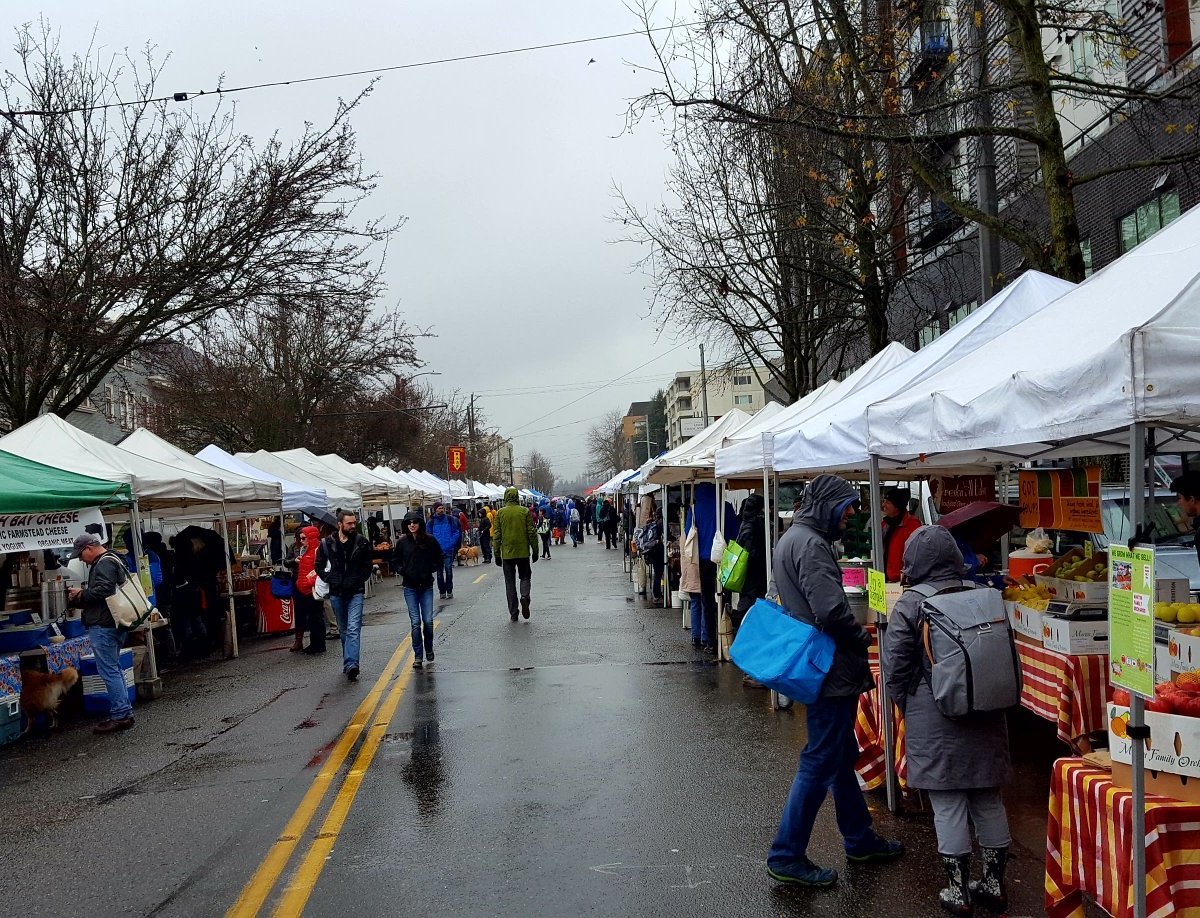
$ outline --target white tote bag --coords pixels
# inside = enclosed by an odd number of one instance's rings
[[[711,548],[709,555],[709,560],[713,563],[719,565],[721,562],[727,546],[726,541],[720,529],[717,529],[714,535]]]

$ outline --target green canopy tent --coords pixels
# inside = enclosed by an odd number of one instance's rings
[[[88,507],[99,507],[103,509],[129,504],[133,501],[130,485],[93,478],[52,467],[0,450],[0,513],[45,512],[71,510]]]

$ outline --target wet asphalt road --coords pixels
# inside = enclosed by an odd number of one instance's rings
[[[408,623],[399,589],[389,582],[367,604],[362,680],[352,686],[341,677],[336,643],[323,659],[287,653],[290,637],[251,642],[240,659],[186,667],[167,676],[165,698],[138,708],[136,729],[118,737],[94,738],[83,723],[0,751],[0,860],[7,865],[0,910],[5,915],[223,915],[247,888],[265,899],[264,915],[283,902],[313,915],[696,915],[918,916],[935,914],[940,872],[928,816],[891,817],[878,796],[869,796],[880,832],[904,839],[911,853],[894,865],[858,868],[844,863],[830,804],[821,814],[810,856],[843,872],[835,890],[812,892],[777,887],[764,874],[764,861],[803,740],[803,712],[771,712],[765,692],[743,689],[739,673],[693,652],[679,611],[649,608],[637,598],[617,555],[590,540],[579,548],[561,547],[534,568],[533,617],[514,624],[507,617],[499,567],[459,568],[454,600],[439,604],[437,663],[413,673],[406,653],[392,678],[381,684],[379,726],[352,750],[278,875],[259,869],[330,760],[347,725],[397,647],[407,648]],[[1012,915],[1040,915],[1048,767],[1059,748],[1050,726],[1020,713],[1011,726],[1019,757],[1021,778],[1008,796],[1017,844],[1011,872]],[[372,743],[378,748],[368,764],[355,756]]]

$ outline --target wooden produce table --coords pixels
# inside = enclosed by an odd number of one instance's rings
[[[1133,916],[1132,846],[1132,792],[1112,785],[1111,774],[1075,758],[1057,760],[1054,766],[1050,793],[1045,882],[1045,909],[1050,918],[1083,918],[1083,895],[1087,892],[1101,908],[1117,918]],[[1153,795],[1146,795],[1146,856],[1147,916],[1200,916],[1200,806]]]
[[[1108,699],[1108,655],[1065,655],[1017,639],[1016,645],[1023,678],[1020,706],[1057,726],[1057,737],[1073,749],[1086,751],[1088,734],[1106,729],[1105,705]],[[871,790],[881,786],[885,779],[885,758],[879,716],[878,688],[860,696],[855,732],[861,752],[855,768],[865,788]],[[907,768],[904,719],[893,706],[896,742],[895,768],[901,788],[906,789]],[[878,638],[869,648],[869,660],[877,685],[879,679]],[[875,626],[867,626],[867,630],[875,637]]]

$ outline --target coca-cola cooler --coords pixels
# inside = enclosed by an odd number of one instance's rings
[[[272,591],[272,577],[262,577],[256,583],[256,598],[258,629],[259,633],[266,634],[281,633],[291,631],[295,626],[295,616],[294,597],[278,598]]]

